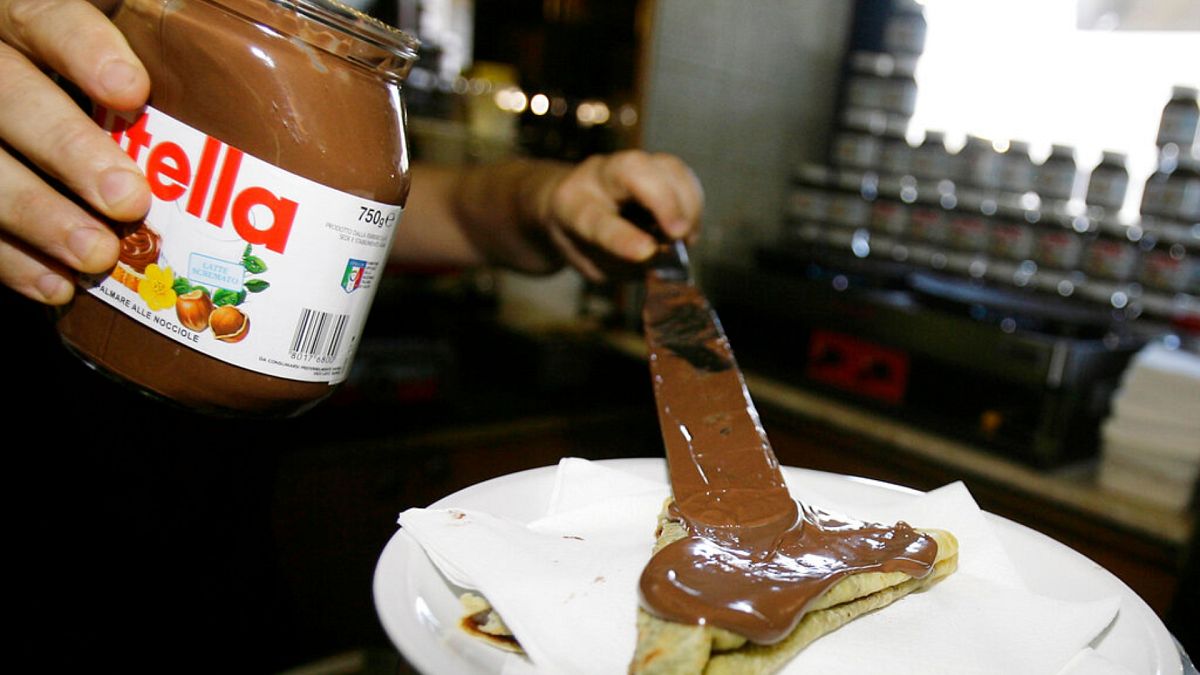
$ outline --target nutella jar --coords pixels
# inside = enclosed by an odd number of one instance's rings
[[[1119,211],[1124,203],[1129,180],[1129,174],[1126,164],[1126,155],[1120,152],[1104,151],[1100,162],[1093,170],[1089,178],[1085,200],[1085,204],[1114,212]]]
[[[1074,148],[1066,145],[1054,144],[1049,155],[1043,163],[1037,168],[1036,175],[1037,192],[1043,200],[1057,202],[1067,202],[1073,197],[1077,171],[1077,166]]]
[[[882,39],[884,50],[891,53],[918,55],[924,51],[927,31],[927,21],[924,15],[923,6],[914,0],[898,0],[892,4],[892,12],[885,22]]]
[[[990,232],[989,249],[993,256],[1016,261],[1028,260],[1033,256],[1036,237],[1035,225],[1040,219],[1041,215],[1039,210],[1008,206],[1003,206],[998,209]]]
[[[984,213],[984,205],[976,196],[964,196],[950,213],[949,238],[950,245],[961,251],[979,253],[985,252],[988,246],[991,218]]]
[[[1177,161],[1176,157],[1160,153],[1159,159],[1153,172],[1149,175],[1144,183],[1139,212],[1144,217],[1165,217],[1169,214],[1166,205],[1166,193],[1168,181],[1175,168]]]
[[[1106,220],[1101,222],[1092,234],[1091,239],[1085,249],[1082,262],[1083,270],[1089,277],[1121,282],[1130,280],[1137,269],[1141,253],[1142,227],[1135,225],[1126,225],[1114,220]]]
[[[1139,268],[1138,281],[1148,288],[1165,292],[1195,294],[1200,293],[1200,227],[1189,228],[1183,225],[1171,224],[1156,226],[1145,238],[1154,243],[1144,251]]]
[[[1010,142],[1008,148],[1001,154],[1000,165],[1000,186],[1003,191],[1014,193],[1024,193],[1034,190],[1036,168],[1031,158],[1029,144],[1024,141],[1015,140]]]
[[[151,74],[150,104],[136,114],[122,115],[95,106],[94,116],[145,172],[154,197],[146,221],[125,227],[119,262],[110,274],[81,279],[83,291],[58,317],[57,327],[63,342],[89,364],[156,396],[205,412],[267,416],[295,415],[327,397],[347,375],[409,190],[409,163],[401,85],[415,58],[415,39],[330,0],[125,0],[112,19]]]
[[[953,157],[947,149],[945,142],[945,133],[941,131],[929,130],[925,134],[921,144],[914,149],[912,160],[913,173],[919,179],[925,182],[935,182],[940,180],[952,178],[956,178]]]
[[[885,86],[882,106],[888,113],[907,118],[911,117],[914,111],[918,92],[915,76],[917,61],[916,56],[894,56],[893,65]]]
[[[805,164],[798,169],[793,179],[787,202],[787,216],[793,220],[822,222],[827,219],[830,203],[834,197],[835,182],[833,173],[829,167],[819,164]]]
[[[866,109],[871,110],[882,109],[888,96],[889,81],[894,65],[894,59],[891,55],[873,52],[853,52],[848,58],[849,75],[846,83],[845,102],[847,109]]]
[[[878,166],[881,150],[881,137],[886,127],[886,116],[882,111],[855,109],[847,109],[842,115],[840,128],[833,141],[831,151],[833,164],[838,167],[867,170],[874,170]]]
[[[953,198],[935,194],[921,194],[909,210],[909,236],[914,240],[941,247],[949,244],[951,235],[951,218],[949,208],[953,208],[956,204]]]
[[[827,222],[833,225],[850,228],[864,227],[869,222],[872,202],[875,197],[874,174],[843,170],[838,172],[835,178],[836,191],[829,204]]]
[[[912,174],[912,148],[909,144],[906,137],[908,121],[905,117],[891,116],[887,120],[880,144],[880,151],[879,170],[881,174],[889,176],[904,176]]]
[[[966,142],[960,153],[962,165],[961,169],[967,176],[967,184],[986,193],[998,190],[1001,185],[1001,156],[991,141],[974,135],[968,135]]]
[[[1086,216],[1060,212],[1056,212],[1049,215],[1035,231],[1034,259],[1040,265],[1046,268],[1066,271],[1075,269],[1079,266],[1084,246],[1084,235],[1091,230],[1091,224]]]
[[[1200,90],[1194,87],[1182,86],[1174,86],[1170,99],[1164,107],[1160,119],[1160,123],[1155,143],[1159,148],[1174,147],[1178,153],[1184,151],[1195,143],[1200,127]]]
[[[1166,179],[1161,196],[1162,208],[1159,215],[1176,220],[1190,222],[1200,221],[1200,158],[1185,156],[1179,158],[1176,168]]]

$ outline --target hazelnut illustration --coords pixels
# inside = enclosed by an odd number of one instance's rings
[[[195,332],[202,332],[209,327],[209,317],[213,310],[212,302],[204,291],[197,289],[178,296],[175,307],[178,320],[187,328]]]
[[[231,304],[215,308],[210,315],[209,322],[215,337],[220,340],[232,343],[241,341],[248,333],[250,325],[248,317]]]

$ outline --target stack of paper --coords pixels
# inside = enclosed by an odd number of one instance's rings
[[[1183,510],[1191,503],[1200,469],[1200,355],[1156,343],[1146,347],[1134,357],[1113,400],[1111,415],[1102,425],[1102,453],[1100,480],[1102,485],[1144,501],[1169,508]]]

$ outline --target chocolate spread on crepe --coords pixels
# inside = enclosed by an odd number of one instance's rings
[[[693,284],[651,274],[644,313],[651,368],[674,497],[670,515],[682,521],[690,535],[663,548],[650,560],[640,580],[643,607],[658,617],[685,624],[703,624],[724,628],[763,645],[782,640],[796,627],[810,603],[844,576],[865,572],[903,572],[920,579],[931,572],[937,553],[937,542],[904,523],[891,526],[841,520],[792,500],[727,341],[706,299]]]

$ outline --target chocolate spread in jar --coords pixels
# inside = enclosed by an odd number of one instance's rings
[[[112,18],[151,75],[150,107],[239,151],[297,176],[363,199],[402,207],[409,188],[409,168],[400,85],[414,58],[415,42],[398,32],[324,0],[126,0]],[[333,384],[280,377],[232,365],[149,329],[84,291],[59,316],[57,327],[64,342],[90,364],[161,397],[201,410],[262,415],[290,415],[311,407],[333,391]]]
[[[937,554],[936,542],[903,523],[888,526],[843,520],[796,502],[789,494],[778,463],[750,399],[728,343],[702,294],[692,284],[670,283],[670,293],[650,292],[644,312],[651,349],[650,361],[674,497],[670,515],[682,521],[690,535],[661,549],[647,564],[640,581],[643,606],[652,613],[672,621],[725,628],[763,645],[780,641],[794,629],[811,603],[844,576],[862,572],[901,571],[918,578],[929,574]]]

